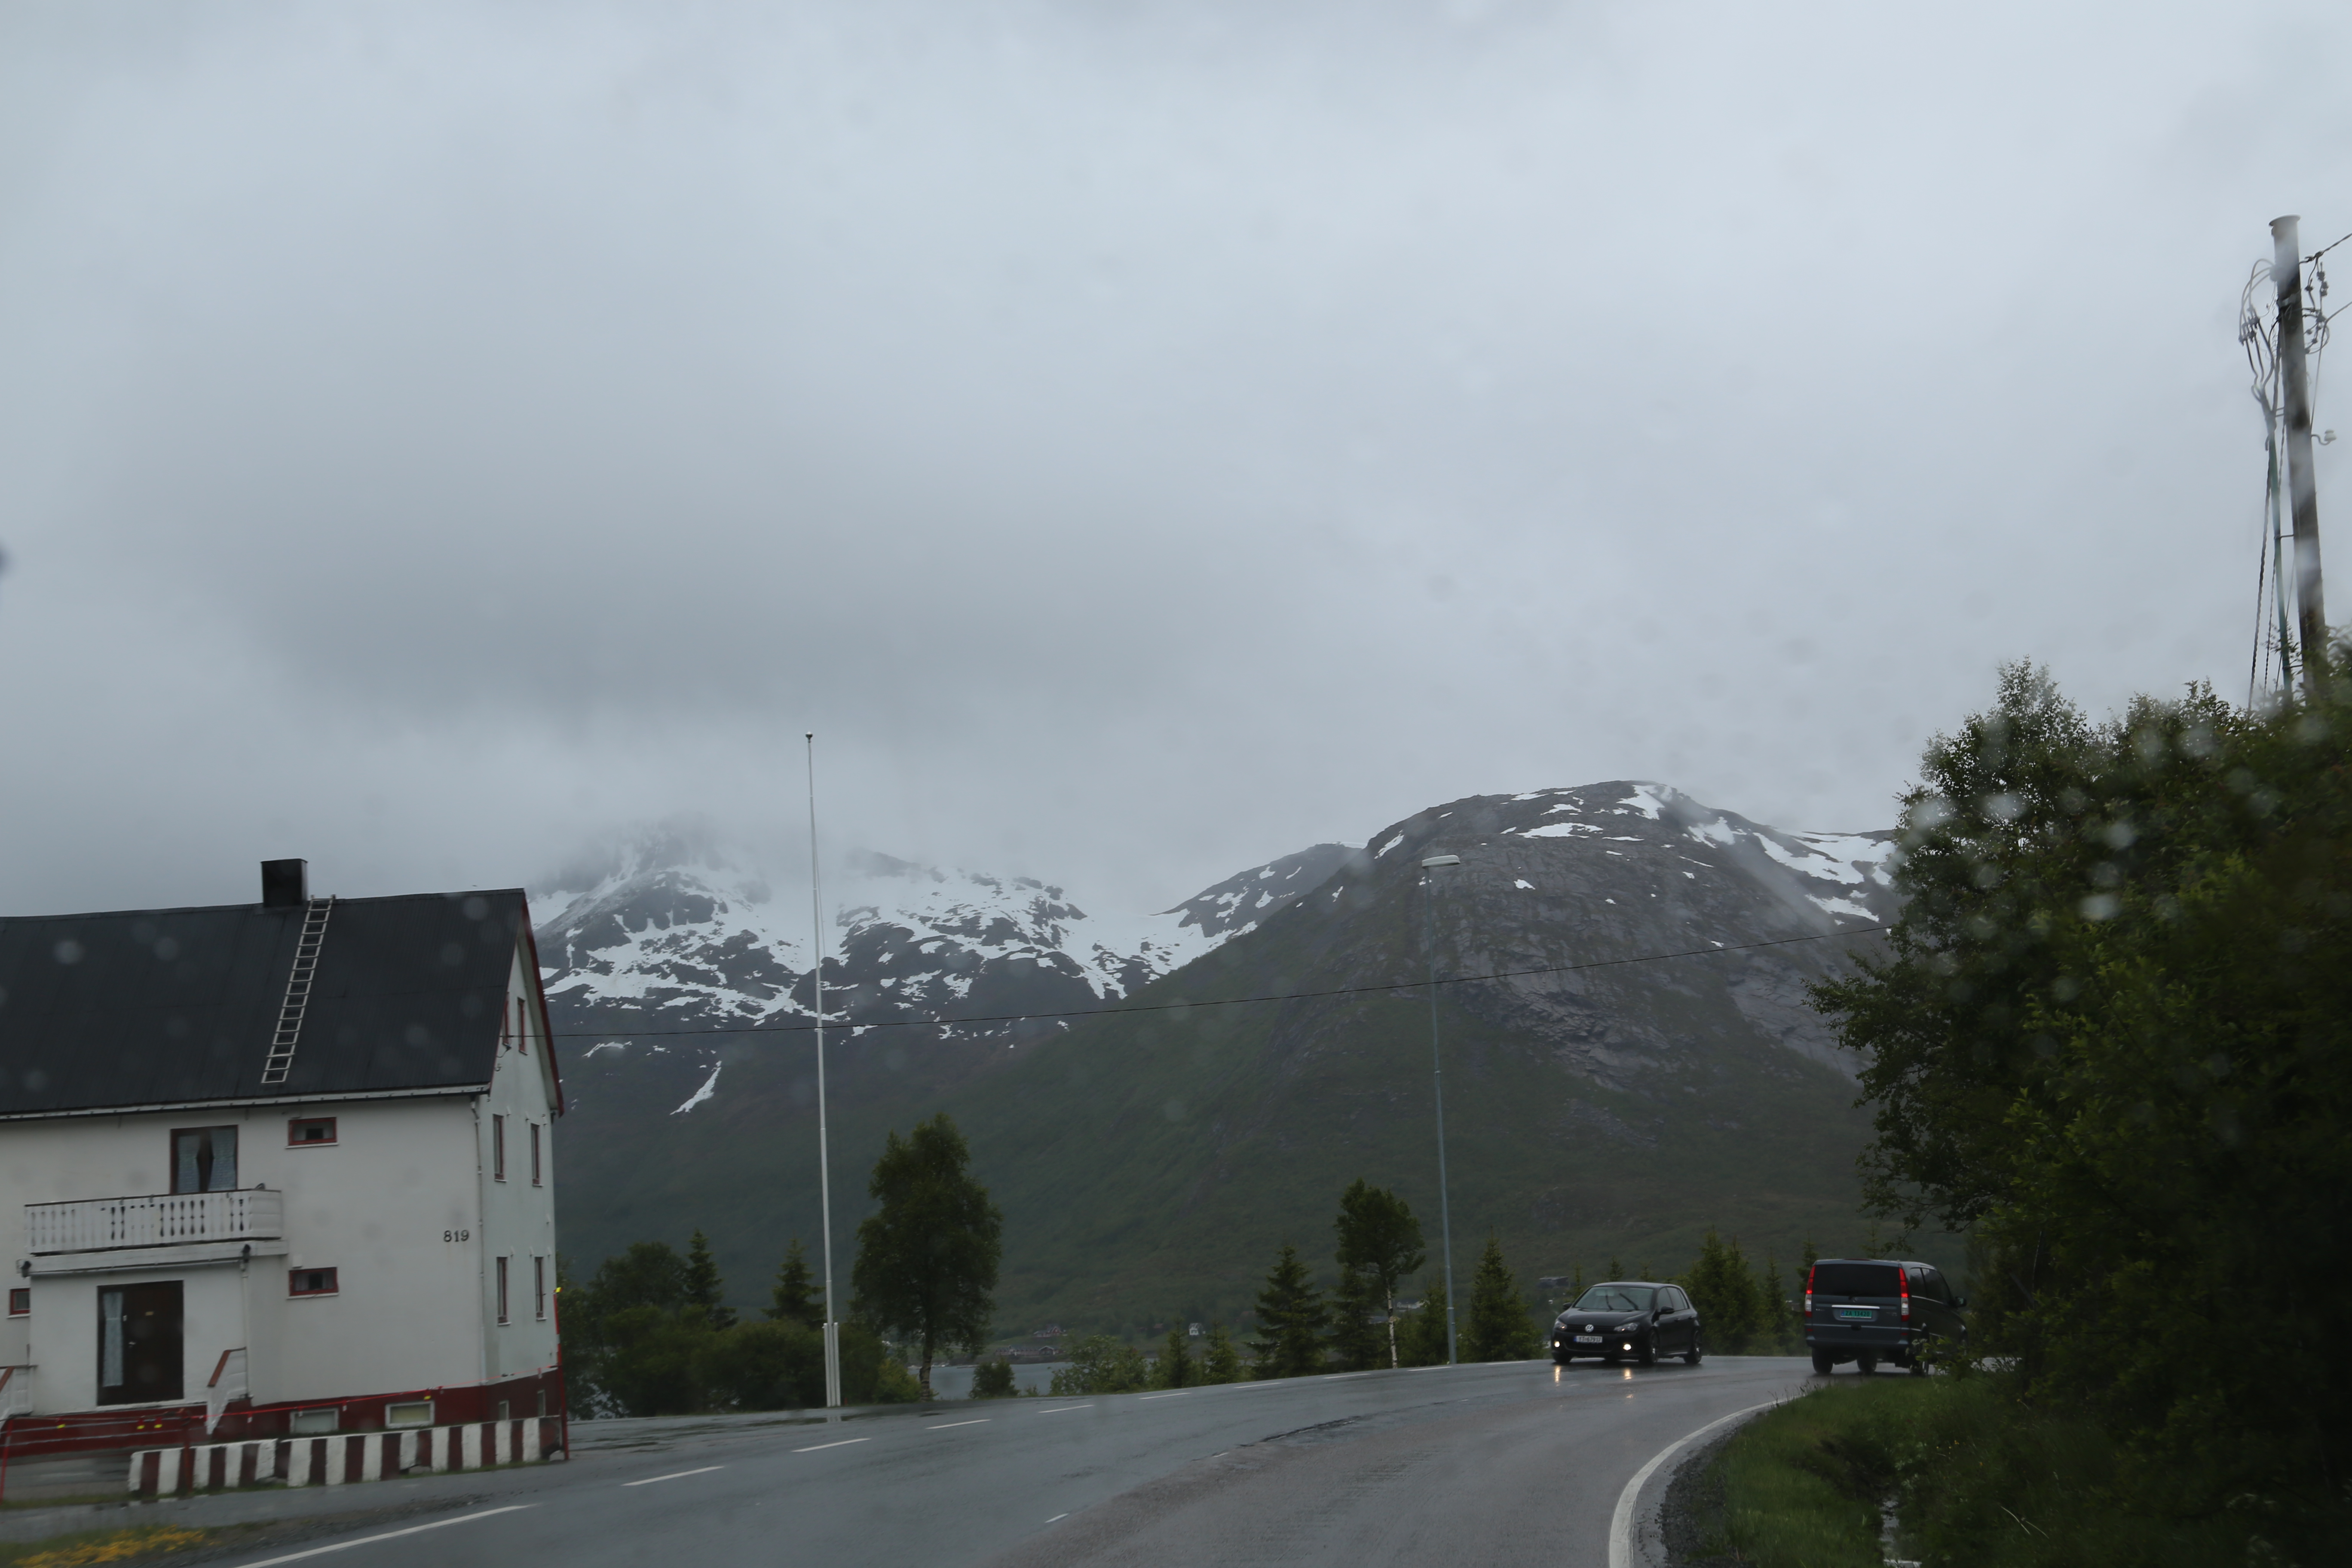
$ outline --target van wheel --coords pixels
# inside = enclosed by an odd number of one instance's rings
[[[1832,1374],[1835,1363],[1832,1358],[1827,1352],[1815,1351],[1811,1359],[1813,1369],[1816,1374],[1825,1376]]]
[[[1856,1356],[1858,1371],[1864,1375],[1874,1374],[1877,1365],[1877,1357],[1872,1354],[1865,1353]]]
[[[1689,1348],[1684,1354],[1683,1359],[1686,1365],[1695,1366],[1700,1364],[1703,1355],[1703,1350],[1697,1340],[1694,1337]]]

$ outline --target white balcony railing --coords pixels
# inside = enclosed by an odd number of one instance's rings
[[[283,1194],[272,1190],[248,1189],[213,1193],[119,1197],[26,1205],[27,1251],[37,1255],[278,1238],[283,1236]]]

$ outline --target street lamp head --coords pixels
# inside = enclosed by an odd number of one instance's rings
[[[1420,863],[1424,869],[1457,866],[1461,863],[1459,855],[1450,855],[1434,856],[1423,858]]]

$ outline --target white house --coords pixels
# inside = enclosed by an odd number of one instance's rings
[[[13,1248],[0,1344],[0,1404],[13,1452],[287,1436],[562,1415],[556,1321],[551,1121],[562,1108],[524,895],[520,889],[348,900],[310,898],[299,860],[265,862],[260,904],[0,920],[0,1245]]]

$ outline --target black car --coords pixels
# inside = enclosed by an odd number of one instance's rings
[[[1919,1373],[1927,1371],[1926,1349],[1937,1339],[1959,1345],[1966,1341],[1965,1300],[1954,1292],[1938,1270],[1927,1263],[1885,1259],[1821,1259],[1807,1277],[1802,1312],[1805,1338],[1816,1373],[1829,1374],[1836,1364],[1852,1362],[1864,1373],[1874,1373],[1882,1360]]]
[[[1592,1286],[1557,1318],[1551,1337],[1554,1362],[1565,1365],[1577,1357],[1594,1357],[1612,1363],[1629,1358],[1647,1366],[1662,1355],[1680,1354],[1687,1364],[1698,1364],[1703,1353],[1700,1320],[1684,1290],[1674,1285],[1647,1281],[1615,1281]]]

